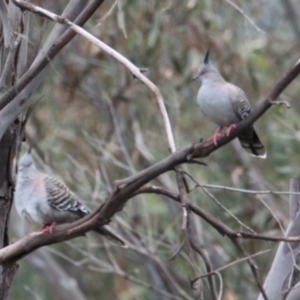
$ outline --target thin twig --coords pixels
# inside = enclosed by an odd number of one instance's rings
[[[168,280],[179,294],[180,294],[183,299],[188,299],[192,300],[192,299],[185,291],[181,286],[175,279],[171,273],[168,269],[165,264],[163,264],[159,257],[155,256],[154,258],[161,270],[165,275]]]
[[[246,259],[251,270],[257,285],[259,288],[259,289],[265,300],[269,300],[267,296],[264,288],[259,277],[258,271],[257,271],[258,269],[253,260],[251,256],[246,250],[235,238],[231,238],[231,240],[236,247],[241,251]]]
[[[294,194],[296,195],[300,195],[300,193],[298,192],[282,191],[264,190],[251,190],[236,188],[225,186],[220,185],[204,184],[201,183],[201,186],[204,187],[208,188],[225,190],[230,191],[241,193],[259,195],[269,194],[276,195],[290,195]]]
[[[191,246],[193,250],[197,252],[202,258],[205,264],[207,272],[210,273],[211,273],[211,275],[208,275],[208,280],[212,297],[212,299],[218,300],[218,295],[214,279],[212,275],[214,272],[212,273],[212,267],[210,262],[203,250],[194,243],[193,239],[190,239]]]
[[[291,106],[289,102],[288,101],[284,101],[282,100],[278,101],[270,100],[270,104],[275,105],[284,105],[288,108],[292,107]]]
[[[206,189],[193,178],[189,173],[185,172],[184,174],[188,176],[194,182],[196,186],[199,186],[206,195],[210,198],[220,207],[228,214],[239,224],[243,227],[247,229],[251,232],[255,234],[255,231],[251,228],[245,224],[228,209],[219,201],[218,201],[216,197],[215,197]]]
[[[178,248],[171,256],[169,260],[171,262],[173,261],[180,252],[184,246],[186,242],[186,236],[185,236],[182,242]]]
[[[136,171],[129,154],[127,150],[124,142],[122,136],[122,132],[119,123],[117,113],[114,106],[112,101],[110,97],[108,96],[104,97],[106,98],[111,114],[113,124],[118,142],[121,150],[124,156],[125,160],[127,164],[130,168],[130,173],[134,173]]]
[[[210,272],[211,273],[206,273],[194,279],[195,280],[203,278],[213,274],[216,272],[219,272],[235,265],[239,263],[243,262],[249,258],[250,257],[253,258],[260,255],[268,253],[272,250],[270,249],[266,249],[268,250],[263,250],[253,254],[249,255],[249,257],[244,257],[242,258],[236,259],[236,260],[229,263],[215,270]]]
[[[117,0],[112,4],[112,6],[111,7],[104,16],[100,18],[99,22],[97,23],[95,27],[97,28],[98,27],[111,15],[114,9],[117,5]]]
[[[232,6],[243,15],[254,28],[258,31],[262,33],[266,34],[266,32],[259,28],[251,18],[239,7],[234,3],[233,2],[229,0],[224,0]]]
[[[181,229],[184,231],[186,231],[188,222],[188,213],[187,209],[186,200],[184,193],[184,183],[182,177],[182,172],[181,170],[177,170],[176,173],[176,178],[179,191],[181,205],[182,213],[182,225]]]

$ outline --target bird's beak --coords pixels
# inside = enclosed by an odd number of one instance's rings
[[[199,78],[199,74],[198,74],[192,78],[192,82]]]
[[[31,144],[28,150],[28,154],[30,154],[32,150],[32,146]]]

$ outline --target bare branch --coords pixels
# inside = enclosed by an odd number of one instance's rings
[[[215,272],[219,272],[228,268],[232,266],[240,263],[246,261],[248,257],[244,257],[234,260],[234,261],[227,264],[209,273],[204,274],[194,279],[195,280],[206,277],[206,276],[214,274]],[[249,257],[254,258],[255,257],[264,254],[268,253],[272,250],[268,249],[266,250],[260,251],[256,253],[249,255]]]
[[[261,294],[265,300],[267,300],[269,299],[259,277],[258,271],[258,267],[255,264],[252,258],[243,246],[235,239],[230,238],[235,245],[243,254],[250,267],[251,270],[257,285],[259,287]]]
[[[228,191],[232,191],[234,192],[247,194],[258,195],[269,195],[267,194],[276,195],[300,195],[300,192],[283,191],[269,190],[253,190],[237,188],[226,186],[218,185],[206,184],[202,184],[201,182],[201,186],[207,188],[224,190]]]
[[[212,295],[212,299],[218,300],[219,299],[215,284],[214,278],[213,277],[214,273],[212,273],[212,267],[210,262],[203,250],[193,242],[193,239],[190,240],[192,249],[194,249],[202,258],[205,264],[207,272],[211,275],[208,275],[208,280],[210,288],[211,293]],[[195,281],[196,280],[191,281],[194,283]]]
[[[273,105],[284,105],[288,108],[292,107],[291,106],[289,102],[287,101],[274,101],[270,100],[270,103]]]
[[[225,235],[231,238],[240,239],[253,239],[270,241],[277,242],[283,241],[288,242],[295,242],[300,241],[300,236],[280,237],[275,236],[275,237],[260,234],[243,232],[240,231],[236,232],[231,229],[217,218],[214,217],[208,213],[200,207],[188,201],[187,203],[188,208],[194,213],[202,218],[219,232],[222,236]],[[145,193],[154,193],[163,195],[168,197],[178,202],[180,202],[179,194],[174,193],[156,186],[146,186],[139,189],[134,195]]]
[[[187,209],[186,200],[184,189],[184,185],[182,173],[179,169],[179,166],[177,171],[176,169],[176,177],[177,183],[179,190],[180,199],[182,212],[182,224],[181,229],[184,231],[186,231],[188,222],[188,213]]]
[[[218,201],[216,197],[215,197],[205,188],[200,184],[189,174],[185,172],[185,174],[195,182],[195,187],[197,187],[201,188],[204,193],[211,199],[221,208],[230,216],[239,224],[243,227],[247,229],[251,232],[255,233],[255,231],[245,224],[238,218],[229,210],[219,201]]]

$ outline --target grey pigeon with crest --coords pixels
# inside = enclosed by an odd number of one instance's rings
[[[226,81],[215,67],[209,62],[209,51],[207,51],[204,61],[200,66],[196,75],[193,79],[201,78],[202,83],[197,95],[197,102],[205,116],[206,116],[213,122],[220,126],[213,136],[208,139],[211,140],[217,145],[217,140],[220,135],[222,129],[226,127],[225,133],[228,136],[237,123],[246,118],[247,118],[251,111],[250,103],[245,93],[241,88]],[[251,155],[262,158],[266,158],[267,154],[265,148],[261,142],[253,126],[250,126],[237,136],[243,148]]]
[[[90,213],[86,207],[81,203],[75,194],[71,192],[69,188],[60,180],[38,171],[35,166],[30,149],[19,159],[18,170],[18,175],[14,199],[16,209],[21,218],[38,224],[43,225],[41,232],[45,232],[49,231],[51,234],[55,224],[69,223],[77,220],[89,214]],[[127,247],[124,241],[113,233],[103,225],[102,227],[93,230],[124,247]]]

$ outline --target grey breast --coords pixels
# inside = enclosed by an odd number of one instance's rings
[[[197,97],[197,102],[201,108],[204,114],[213,122],[221,126],[227,126],[231,124],[240,121],[234,110],[230,99],[229,95],[222,90],[210,85],[209,83],[204,83],[200,88]]]

